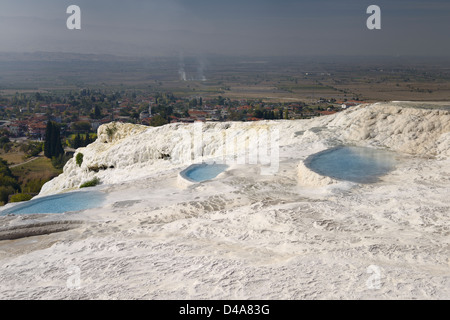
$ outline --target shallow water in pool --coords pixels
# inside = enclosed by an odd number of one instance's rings
[[[26,202],[20,203],[10,208],[4,210],[0,212],[0,215],[15,214],[19,215],[26,214],[35,214],[60,213],[84,210],[101,206],[105,199],[106,195],[102,192],[96,191],[87,192],[83,191],[84,192],[73,192],[48,196],[31,200]]]
[[[228,168],[228,166],[223,164],[200,164],[198,165],[194,165],[188,168],[182,172],[182,175],[191,180],[196,182],[200,182],[210,180],[216,177]]]
[[[313,171],[319,174],[339,180],[344,180],[359,183],[373,183],[378,181],[380,177],[388,173],[394,169],[397,161],[395,153],[390,151],[363,147],[339,147],[333,149],[327,150],[311,156],[305,161],[305,165]]]

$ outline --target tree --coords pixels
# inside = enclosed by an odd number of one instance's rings
[[[86,132],[85,137],[83,144],[84,147],[88,146],[89,144],[93,142],[90,137],[90,136],[89,132]]]
[[[58,157],[63,154],[64,154],[64,150],[62,146],[60,134],[60,127],[55,123],[50,120],[47,124],[44,145],[44,153],[45,157],[49,158]]]
[[[75,137],[73,141],[73,146],[71,146],[75,149],[79,149],[77,148],[81,147],[81,137],[79,133],[75,136]]]
[[[53,123],[52,135],[51,140],[52,146],[51,144],[52,156],[58,157],[63,154],[64,154],[64,150],[62,146],[60,132],[60,127],[55,123]]]
[[[257,118],[264,118],[264,114],[262,110],[258,109],[254,111],[254,116]]]
[[[52,131],[52,123],[53,122],[49,121],[47,123],[45,135],[44,150],[44,156],[48,158],[50,158],[52,157],[50,149],[51,144],[50,142]]]
[[[28,201],[32,199],[33,197],[32,195],[28,194],[20,193],[18,193],[11,196],[10,201],[12,203],[17,202]]]
[[[93,111],[90,115],[90,117],[93,119],[98,119],[102,118],[101,108],[97,105],[96,104]]]
[[[20,146],[20,150],[25,153],[27,157],[36,157],[42,151],[43,147],[41,142],[28,142],[27,144],[23,144]]]
[[[1,158],[0,159],[0,201],[4,204],[8,203],[8,199],[9,195],[16,193],[17,190],[20,190],[20,186],[17,180],[12,174],[11,170],[10,170],[6,161]]]
[[[80,122],[77,122],[73,123],[72,128],[75,131],[89,131],[91,128],[91,124],[88,122],[78,121]]]
[[[83,162],[84,155],[82,153],[78,153],[76,157],[76,163],[78,166],[82,166],[81,165]]]
[[[196,100],[195,98],[191,100],[189,104],[191,108],[192,107],[194,108],[197,107],[197,98]]]
[[[7,153],[11,150],[12,146],[12,143],[10,142],[8,143],[3,144],[3,150]]]
[[[60,155],[52,157],[51,161],[54,168],[58,169],[62,169],[67,162],[70,158],[71,157],[67,154],[60,154]]]
[[[5,204],[8,202],[9,195],[10,195],[15,193],[15,189],[10,186],[0,186],[0,204],[4,205]]]
[[[153,117],[152,118],[150,121],[150,126],[156,127],[161,126],[162,126],[168,123],[168,121],[166,119],[159,115],[157,115]]]

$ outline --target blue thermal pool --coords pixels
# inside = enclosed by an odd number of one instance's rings
[[[201,182],[213,179],[228,168],[228,166],[223,164],[196,164],[187,168],[180,173],[185,179],[196,182]]]
[[[340,147],[327,150],[311,156],[305,161],[305,165],[313,171],[321,175],[330,177],[338,180],[342,180],[360,183],[373,183],[378,181],[380,177],[388,173],[394,169],[396,162],[395,153],[389,151],[362,147]]]
[[[10,214],[39,214],[50,213],[55,214],[67,212],[84,210],[101,206],[104,201],[106,196],[104,193],[96,191],[90,192],[73,192],[48,196],[31,200],[26,202],[21,203],[0,212],[0,216]]]

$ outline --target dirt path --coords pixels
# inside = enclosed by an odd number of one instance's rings
[[[8,167],[11,168],[12,168],[20,166],[26,164],[35,160],[39,158],[40,157],[34,157],[28,160],[28,161],[17,164],[15,164]]]

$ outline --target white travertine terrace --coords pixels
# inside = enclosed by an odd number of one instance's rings
[[[39,218],[3,217],[2,226],[14,232],[14,226],[37,222],[56,223],[61,220],[74,222],[64,232],[0,242],[0,298],[29,299],[275,299],[450,299],[450,112],[411,102],[392,102],[358,106],[333,115],[309,120],[242,123],[173,124],[157,128],[118,123],[100,126],[97,142],[76,151],[84,154],[83,164],[79,168],[72,159],[65,165],[64,173],[44,186],[40,196],[78,189],[80,184],[95,177],[100,177],[102,191],[108,194],[104,207],[71,214],[56,215]],[[363,185],[333,180],[316,174],[303,165],[309,155],[343,144],[389,149],[397,152],[400,158],[395,169],[376,183]],[[278,129],[279,141],[277,171],[271,175],[262,175],[262,163],[233,164],[219,177],[211,181],[181,186],[177,174],[194,162],[226,159],[255,147],[255,141],[268,141],[264,133]],[[233,148],[226,147],[226,137],[235,137]],[[78,288],[71,287],[75,276],[79,276]],[[192,154],[200,154],[202,159],[193,159]],[[39,223],[39,232],[47,224]]]
[[[407,107],[402,107],[400,103],[377,103],[377,104],[361,106],[330,116],[306,121],[267,121],[252,123],[209,123],[201,125],[203,144],[200,148],[204,159],[212,159],[224,154],[229,155],[224,138],[226,134],[232,132],[236,139],[236,148],[232,152],[248,148],[248,139],[269,128],[280,130],[280,147],[287,149],[301,149],[314,148],[322,144],[324,148],[334,143],[372,145],[414,155],[433,157],[448,157],[450,153],[450,116],[449,111],[410,108],[407,103],[402,103]],[[195,144],[198,137],[195,125],[189,124],[173,124],[157,128],[150,128],[137,125],[117,123],[100,126],[98,132],[97,142],[76,151],[84,154],[84,162],[79,168],[73,159],[67,163],[63,174],[45,185],[40,195],[45,195],[78,188],[84,182],[98,176],[104,184],[118,183],[135,179],[140,179],[159,171],[175,168],[183,168],[193,163],[193,158],[185,156],[194,152]],[[308,184],[319,185],[332,183],[331,178],[322,179],[299,163],[299,178]],[[93,166],[106,166],[108,169],[95,172],[88,169]],[[116,127],[112,137],[107,136],[107,127]],[[163,159],[165,155],[170,155],[171,159]],[[295,134],[304,131],[302,135]]]

